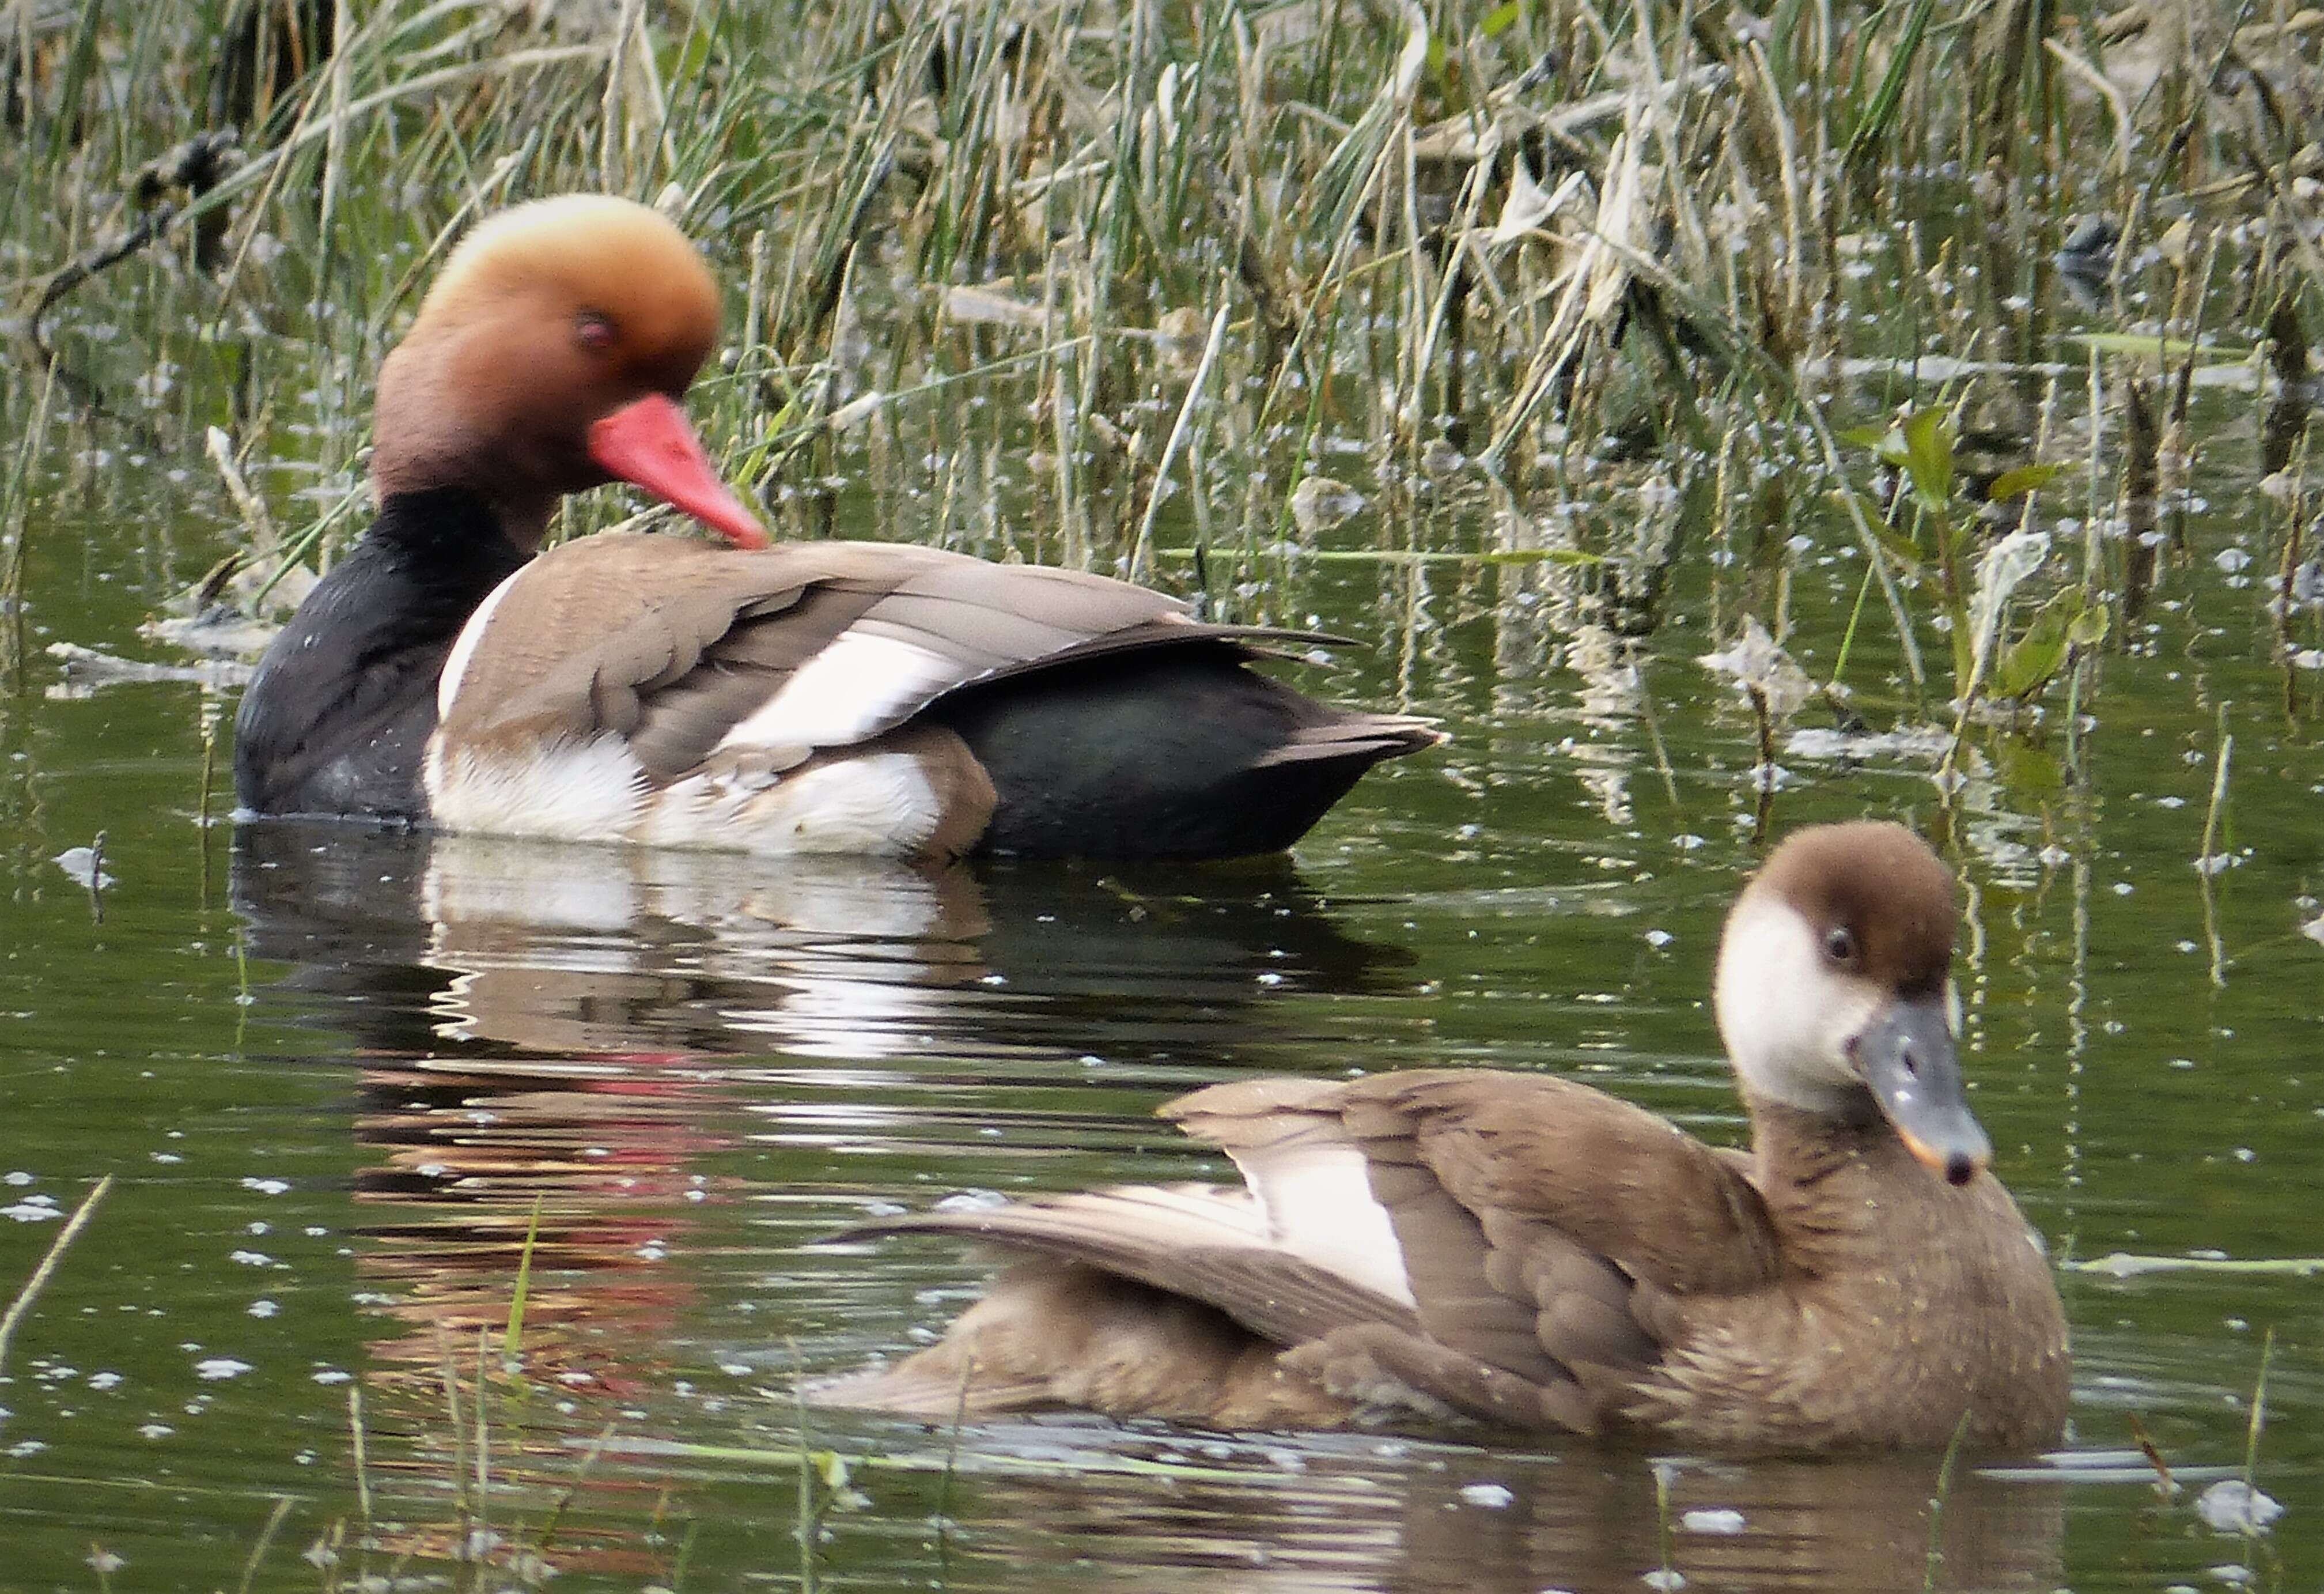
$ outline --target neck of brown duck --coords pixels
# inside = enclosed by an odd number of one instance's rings
[[[1752,1126],[1753,1178],[1790,1255],[1808,1272],[1846,1260],[1859,1265],[1866,1236],[1881,1232],[1895,1217],[1904,1191],[1927,1195],[1947,1190],[1941,1179],[1914,1160],[1867,1091],[1860,1101],[1850,1096],[1833,1112],[1812,1110],[1747,1094],[1746,1106]]]
[[[522,554],[536,552],[562,493],[536,448],[524,445],[525,433],[485,404],[482,408],[451,366],[452,343],[416,334],[390,352],[381,369],[374,409],[374,440],[370,468],[374,502],[383,505],[391,497],[451,488],[468,493],[487,505],[509,542]]]

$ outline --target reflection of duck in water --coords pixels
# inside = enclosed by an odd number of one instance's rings
[[[1924,1454],[1828,1461],[1763,1459],[1748,1466],[1663,1463],[1667,1494],[1658,1499],[1656,1465],[1635,1455],[1566,1456],[1565,1464],[1525,1471],[1504,1507],[1480,1510],[1460,1492],[1471,1478],[1506,1477],[1502,1468],[1472,1464],[1416,1478],[1405,1496],[1396,1588],[1476,1590],[1476,1594],[1534,1594],[1547,1583],[1577,1589],[1639,1589],[1642,1574],[1667,1566],[1691,1592],[1817,1590],[1829,1594],[1923,1594],[1923,1590],[2052,1590],[2062,1583],[2063,1484],[1987,1478],[1966,1462],[1955,1466],[1941,1505],[1937,1504],[1939,1457]]]
[[[235,842],[235,899],[253,924],[252,953],[290,964],[278,991],[316,993],[318,1018],[374,1046],[417,1055],[452,1041],[537,1054],[685,1053],[696,1058],[767,1054],[956,1070],[963,1060],[1102,1056],[1127,1061],[1157,1052],[1198,1061],[1263,1041],[1273,1026],[1270,996],[1283,989],[1351,993],[1379,989],[1412,960],[1404,949],[1352,939],[1285,859],[1198,872],[991,864],[973,871],[863,859],[752,861],[677,849],[613,848],[271,822],[243,827]]]
[[[932,871],[870,860],[770,863],[679,851],[574,847],[275,821],[241,827],[235,843],[234,901],[250,925],[252,957],[282,966],[269,1002],[353,1043],[359,1090],[353,1125],[369,1156],[354,1179],[368,1219],[358,1266],[392,1287],[388,1314],[404,1328],[374,1346],[375,1377],[429,1402],[449,1343],[469,1365],[479,1330],[498,1334],[531,1235],[524,1340],[530,1372],[582,1393],[666,1382],[656,1360],[680,1333],[699,1275],[674,1261],[696,1246],[703,1215],[737,1194],[727,1163],[738,1141],[909,1119],[916,1134],[939,1134],[960,1111],[945,1097],[1021,1068],[1072,1070],[1094,1047],[1120,1059],[1239,1047],[1273,1021],[1262,977],[1315,990],[1370,989],[1406,955],[1350,938],[1286,865],[1169,874],[1170,895],[1132,874],[1031,866]]]
[[[317,586],[261,663],[237,719],[235,765],[238,799],[256,812],[355,814],[427,820],[452,831],[797,854],[1218,858],[1288,848],[1374,764],[1442,740],[1418,719],[1330,708],[1249,668],[1268,646],[1327,638],[1198,621],[1175,598],[1103,577],[904,545],[825,542],[776,546],[715,473],[678,403],[717,338],[718,289],[692,244],[656,211],[612,197],[573,196],[520,207],[484,222],[454,252],[379,377],[372,474],[380,513],[363,540]],[[731,548],[674,537],[606,534],[535,552],[561,496],[616,478],[636,484],[725,534]]]
[[[820,1400],[935,1416],[1076,1405],[1230,1427],[1337,1426],[1397,1413],[1596,1434],[1630,1432],[1729,1452],[1971,1444],[2019,1449],[2055,1441],[2064,1423],[2070,1375],[2062,1311],[2041,1246],[1986,1164],[1990,1145],[1966,1106],[1949,1013],[1957,907],[1950,872],[1902,826],[1867,823],[1803,830],[1774,854],[1730,913],[1718,965],[1717,1015],[1754,1125],[1749,1155],[1709,1149],[1657,1117],[1568,1080],[1487,1071],[1385,1073],[1359,1080],[1258,1080],[1212,1087],[1164,1110],[1236,1160],[1243,1187],[1140,1187],[890,1220],[859,1231],[941,1230],[992,1242],[1025,1256],[939,1345],[896,1366],[823,1385]]]
[[[980,1477],[965,1466],[950,1498],[964,1522],[1010,1524],[1005,1545],[1023,1581],[1090,1563],[1093,1539],[1107,1546],[1098,1568],[1213,1569],[1236,1591],[1393,1589],[1400,1593],[1538,1594],[1544,1589],[1639,1590],[1665,1568],[1692,1594],[1922,1594],[1922,1590],[2052,1590],[2062,1584],[2063,1480],[1998,1476],[1960,1463],[1938,1505],[1938,1456],[1855,1456],[1843,1462],[1764,1459],[1748,1464],[1655,1461],[1632,1450],[1543,1454],[1493,1449],[1250,1435],[1188,1448],[1181,1439],[1162,1455],[1231,1466],[1230,1477],[1154,1482],[1068,1469],[1039,1479]],[[994,1426],[979,1434],[978,1453],[1153,1457],[1157,1440],[1046,1423]]]
[[[251,954],[287,965],[272,992],[355,1043],[364,1073],[359,1134],[383,1154],[357,1179],[406,1256],[380,1263],[437,1297],[475,1286],[480,1321],[503,1311],[535,1193],[549,1192],[540,1245],[542,1268],[626,1267],[678,1203],[715,1197],[697,1163],[737,1135],[773,1124],[817,1129],[951,1117],[939,1093],[1102,1051],[1116,1061],[1237,1051],[1268,1032],[1274,989],[1372,989],[1407,954],[1348,937],[1286,864],[1170,876],[1176,894],[1140,894],[1138,876],[1047,867],[928,869],[871,860],[755,862],[676,850],[605,848],[273,822],[242,827],[235,839],[234,898],[251,925]],[[876,1098],[899,1086],[916,1091],[907,1106]]]

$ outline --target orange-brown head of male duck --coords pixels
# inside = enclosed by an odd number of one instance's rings
[[[1180,599],[1087,572],[987,561],[911,544],[821,541],[776,547],[713,468],[679,405],[718,334],[719,300],[711,272],[680,230],[645,206],[598,195],[528,203],[481,223],[455,250],[380,375],[372,472],[379,516],[318,584],[263,660],[236,721],[235,789],[245,811],[361,816],[478,833],[795,855],[1215,857],[1277,850],[1296,841],[1372,765],[1442,741],[1424,721],[1321,704],[1250,666],[1283,645],[1331,639],[1197,620]],[[536,552],[559,496],[620,478],[707,524],[726,540],[608,533]]]
[[[701,520],[742,548],[765,547],[764,528],[718,477],[680,406],[718,336],[721,308],[716,283],[690,240],[654,209],[611,196],[575,195],[520,206],[485,219],[460,243],[434,283],[408,333],[381,366],[372,476],[378,498],[447,487],[467,487],[494,505],[508,537],[521,548],[535,547],[558,497],[617,479],[633,483]]]

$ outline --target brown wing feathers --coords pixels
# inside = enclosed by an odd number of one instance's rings
[[[798,587],[757,601],[733,616],[725,631],[681,669],[668,667],[632,687],[616,689],[630,707],[625,722],[600,714],[600,725],[627,736],[632,750],[651,777],[669,782],[700,765],[732,728],[783,686],[796,671],[860,620],[880,598],[877,592],[832,584]],[[797,755],[804,759],[813,749],[801,746]]]
[[[967,1213],[920,1215],[855,1231],[938,1230],[966,1234],[1074,1268],[1094,1269],[1214,1308],[1278,1351],[1281,1369],[1351,1408],[1416,1395],[1480,1417],[1596,1432],[1623,1385],[1662,1355],[1653,1326],[1672,1296],[1763,1284],[1775,1265],[1765,1211],[1738,1166],[1649,1114],[1587,1088],[1554,1079],[1422,1071],[1345,1082],[1267,1079],[1213,1087],[1165,1106],[1162,1114],[1225,1149],[1243,1171],[1252,1196],[1240,1204],[1212,1191],[1130,1189]],[[1366,1186],[1393,1233],[1368,1231],[1362,1194]],[[1362,1183],[1351,1192],[1333,1158],[1352,1154]],[[1360,1257],[1347,1248],[1358,1241],[1389,1246],[1397,1257]],[[1623,1192],[1656,1190],[1648,1220]],[[1011,1274],[1019,1309],[1026,1279],[1048,1274]]]
[[[1423,1161],[1452,1197],[1470,1211],[1545,1227],[1658,1287],[1686,1293],[1726,1293],[1766,1282],[1775,1274],[1775,1243],[1760,1195],[1729,1160],[1654,1114],[1577,1082],[1549,1077],[1425,1070],[1375,1077],[1351,1084],[1350,1130],[1360,1137],[1401,1131],[1414,1135]]]
[[[607,729],[625,736],[650,776],[667,782],[699,766],[724,737],[838,638],[849,633],[905,644],[930,657],[935,681],[861,727],[861,737],[889,730],[954,687],[1075,661],[1163,645],[1211,643],[1252,653],[1259,644],[1330,640],[1303,634],[1196,623],[1170,598],[1104,578],[1044,567],[1004,566],[909,545],[816,543],[745,553],[662,537],[609,536],[586,539],[526,570],[510,601],[493,612],[464,679],[524,683],[511,690],[460,690],[444,724],[447,739],[460,743],[584,738]],[[1412,739],[1406,722],[1379,716],[1386,740],[1400,746]],[[1316,756],[1346,750],[1343,734],[1317,739]]]
[[[1410,1309],[1333,1273],[1268,1246],[1244,1199],[1206,1186],[1129,1187],[971,1211],[918,1213],[849,1229],[839,1239],[907,1232],[943,1232],[1097,1267],[1213,1307],[1266,1339],[1293,1344],[1351,1324],[1383,1321],[1408,1329],[1418,1326]]]

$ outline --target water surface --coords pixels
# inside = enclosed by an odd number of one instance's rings
[[[204,824],[205,729],[231,700],[193,682],[76,686],[39,649],[54,640],[142,653],[134,627],[232,539],[228,512],[149,463],[92,498],[57,487],[35,510],[24,654],[0,732],[2,1281],[22,1280],[99,1175],[117,1183],[17,1336],[0,1394],[0,1524],[10,1588],[316,1587],[358,1574],[495,1589],[555,1571],[558,1587],[1626,1588],[1674,1571],[1696,1589],[2306,1587],[2319,1576],[2324,1436],[2317,1278],[2211,1271],[2061,1274],[2079,1358],[2071,1444],[2046,1461],[1962,1464],[1932,1518],[1940,1458],[1736,1465],[1562,1443],[1204,1433],[1065,1420],[945,1432],[794,1407],[789,1382],[924,1340],[973,1297],[984,1264],[933,1242],[807,1248],[856,1218],[956,1195],[1213,1175],[1223,1166],[1148,1116],[1174,1092],[1247,1073],[1496,1066],[1582,1077],[1725,1143],[1742,1134],[1704,1002],[1722,908],[1757,854],[1755,728],[1731,687],[1693,663],[1776,579],[1810,669],[1829,667],[1863,568],[1837,533],[1686,564],[1645,651],[1625,652],[1583,568],[1221,561],[1277,616],[1308,616],[1367,644],[1302,676],[1316,690],[1441,715],[1453,743],[1370,778],[1288,861],[1210,868],[805,867],[377,834],[346,826]],[[1927,755],[1847,740],[1812,707],[1784,746],[1772,823],[1895,813],[1936,835],[1965,876],[1968,1061],[2002,1172],[2061,1259],[2313,1256],[2324,1070],[2324,764],[2313,700],[2324,676],[2283,663],[2247,559],[2273,559],[2275,522],[2253,491],[2246,401],[2217,399],[2186,542],[2070,738],[2061,693],[2024,736],[1974,735],[1949,802]],[[1523,529],[1482,483],[1464,481],[1405,520],[1371,511],[1333,534],[1334,545],[1473,547]],[[2252,1455],[2252,1399],[2273,1335],[2254,1478],[2287,1512],[2263,1539],[2215,1533],[2191,1502]],[[1852,672],[1875,730],[1949,724],[1868,630]],[[102,832],[108,885],[94,894],[51,859]],[[2142,1432],[2183,1485],[2159,1497]],[[530,1265],[515,1356],[505,1339],[526,1255]],[[2221,744],[2232,736],[2225,807],[2209,811]]]

